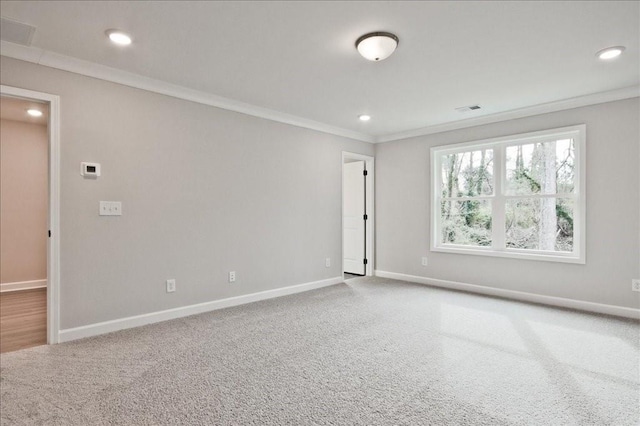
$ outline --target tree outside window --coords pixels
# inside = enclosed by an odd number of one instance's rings
[[[465,144],[432,148],[432,155],[434,203],[432,237],[432,250],[501,255],[507,257],[533,257],[539,259],[569,261],[582,263],[584,259],[584,237],[583,233],[584,198],[581,179],[584,167],[584,125],[568,128]]]

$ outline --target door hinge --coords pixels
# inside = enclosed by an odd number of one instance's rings
[[[51,232],[52,231],[48,230],[48,235],[49,239],[51,236]]]
[[[367,258],[363,259],[363,262],[365,265],[368,264],[368,260],[366,259]]]
[[[368,175],[368,171],[367,170],[363,170],[363,175],[366,176]]]
[[[368,215],[366,214],[363,215],[363,220],[366,220],[364,221],[368,220]]]

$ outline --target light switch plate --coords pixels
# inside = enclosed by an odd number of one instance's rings
[[[122,216],[122,203],[118,201],[100,201],[99,210],[99,216]]]

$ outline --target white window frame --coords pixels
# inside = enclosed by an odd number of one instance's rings
[[[456,144],[432,147],[430,151],[432,176],[431,231],[431,251],[438,252],[488,256],[570,263],[585,264],[586,230],[585,164],[586,160],[586,126],[582,124],[573,126]],[[505,244],[505,212],[506,200],[520,198],[544,198],[552,196],[536,194],[524,196],[520,195],[506,195],[503,191],[506,181],[506,166],[504,160],[504,155],[508,146],[564,139],[573,138],[575,147],[575,191],[571,194],[554,194],[554,198],[572,198],[574,202],[574,229],[573,252],[560,252],[507,248]],[[442,181],[441,163],[443,155],[454,154],[482,149],[493,149],[494,177],[494,195],[469,197],[475,200],[492,199],[492,247],[445,244],[441,242],[441,214],[440,210]],[[460,197],[462,202],[466,197]]]

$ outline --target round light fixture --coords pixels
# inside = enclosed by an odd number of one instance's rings
[[[109,38],[113,43],[124,46],[129,45],[133,42],[130,36],[119,30],[111,29],[106,31],[106,33]]]
[[[393,34],[386,32],[373,32],[361,36],[356,42],[356,47],[359,53],[366,59],[373,61],[378,61],[386,59],[388,57],[394,52],[398,45],[399,41],[398,37]]]
[[[370,120],[371,118],[371,116],[364,114],[360,115],[358,117],[360,121],[364,121],[365,122]]]
[[[615,46],[607,48],[598,51],[596,54],[597,57],[602,60],[608,60],[613,59],[621,55],[625,49],[625,47],[623,46]]]
[[[27,110],[27,114],[28,114],[33,117],[40,117],[44,114],[40,110],[33,108]]]

